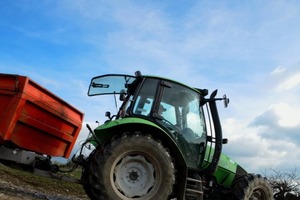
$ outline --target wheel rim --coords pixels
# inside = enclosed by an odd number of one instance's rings
[[[149,194],[149,193],[155,184],[155,170],[153,164],[142,155],[126,155],[119,160],[115,166],[113,170],[113,183],[114,189],[123,195],[129,198],[139,198]]]
[[[252,193],[251,198],[250,196],[249,200],[267,200],[267,198],[266,191],[262,188],[259,188],[255,189]]]

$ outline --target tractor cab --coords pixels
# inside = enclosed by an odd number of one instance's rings
[[[179,146],[187,161],[189,167],[197,168],[202,167],[207,143],[207,133],[204,113],[202,107],[205,102],[204,96],[207,95],[207,90],[202,90],[189,87],[177,82],[159,77],[149,76],[143,76],[139,73],[136,73],[136,76],[113,74],[105,75],[93,78],[90,85],[88,94],[89,96],[109,94],[114,95],[116,100],[118,95],[119,100],[123,102],[117,114],[111,116],[110,111],[105,114],[109,118],[108,122],[114,119],[133,118],[138,118],[147,120],[157,125],[167,133],[175,142]]]
[[[133,99],[126,110],[126,115],[144,118],[159,124],[169,132],[173,133],[176,138],[179,134],[183,135],[188,142],[199,143],[204,140],[205,142],[206,132],[204,116],[200,106],[200,94],[194,90],[186,87],[178,83],[168,82],[165,80],[158,79],[151,77],[146,77],[139,89],[135,94]]]

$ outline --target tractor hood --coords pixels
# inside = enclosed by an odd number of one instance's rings
[[[218,183],[218,184],[222,185],[226,187],[230,187],[235,176],[237,169],[238,164],[233,160],[229,157],[223,153],[221,153],[221,154],[216,171],[213,174],[213,175]],[[208,146],[206,151],[204,166],[205,168],[211,162],[214,149]],[[208,156],[211,155],[210,157]]]

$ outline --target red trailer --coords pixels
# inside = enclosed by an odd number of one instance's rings
[[[11,147],[34,152],[40,154],[44,154],[50,156],[59,156],[67,158],[69,157],[77,138],[81,128],[83,119],[83,113],[32,80],[25,76],[6,74],[0,74],[0,146]]]

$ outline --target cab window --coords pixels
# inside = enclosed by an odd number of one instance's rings
[[[133,107],[133,114],[142,115],[146,116],[150,114],[153,104],[157,89],[158,81],[159,80],[153,79],[146,79],[137,97],[136,98],[135,103]]]

